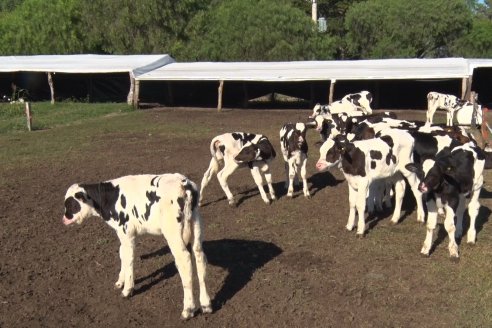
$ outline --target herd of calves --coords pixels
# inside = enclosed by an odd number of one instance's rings
[[[308,148],[305,131],[312,128],[318,131],[323,142],[316,168],[319,172],[338,166],[349,185],[349,213],[346,228],[352,231],[356,225],[357,236],[363,236],[365,231],[365,213],[380,210],[394,198],[394,211],[390,222],[399,222],[405,189],[408,182],[416,201],[418,222],[425,222],[424,201],[427,209],[427,231],[421,253],[428,256],[431,248],[438,213],[445,214],[444,225],[449,237],[449,252],[452,259],[459,259],[457,240],[463,234],[463,216],[467,207],[470,221],[466,242],[474,244],[476,239],[475,221],[480,207],[479,196],[483,183],[483,170],[492,167],[492,155],[480,148],[472,135],[463,128],[452,125],[454,113],[468,124],[480,124],[482,117],[471,105],[453,96],[431,92],[428,96],[427,122],[400,121],[393,112],[373,113],[370,105],[373,98],[369,92],[363,91],[346,97],[329,105],[316,105],[310,118],[305,122],[287,123],[280,130],[281,153],[285,161],[287,197],[292,197],[295,185],[301,180],[304,197],[311,198],[306,179],[306,167]],[[181,174],[143,175],[126,176],[96,184],[73,184],[67,191],[65,196],[63,224],[79,223],[91,216],[99,216],[115,230],[120,241],[121,269],[114,287],[121,289],[124,297],[130,296],[134,288],[133,267],[136,235],[145,234],[164,235],[174,257],[184,290],[182,318],[187,319],[193,317],[199,308],[202,313],[212,313],[211,301],[205,284],[206,258],[202,248],[202,225],[199,210],[206,186],[215,174],[231,205],[236,204],[226,180],[239,167],[249,167],[264,202],[268,204],[276,198],[268,163],[276,157],[275,149],[265,135],[238,132],[221,134],[212,139],[210,146],[212,158],[203,178],[200,191],[196,184]],[[432,117],[437,108],[446,109],[448,116],[447,126],[432,125]],[[192,258],[195,259],[200,292],[198,306],[192,291]],[[187,248],[190,243],[193,257]],[[268,194],[263,187],[268,184]]]

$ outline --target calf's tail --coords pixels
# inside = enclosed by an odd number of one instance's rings
[[[188,245],[191,239],[192,233],[193,216],[193,212],[197,207],[198,202],[199,198],[199,193],[196,184],[187,178],[182,180],[182,185],[185,191],[183,209],[183,223],[182,238],[185,244]]]

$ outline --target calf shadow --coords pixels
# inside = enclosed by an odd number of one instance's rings
[[[212,301],[214,311],[218,310],[251,281],[253,274],[267,263],[282,253],[281,249],[273,243],[261,241],[253,240],[221,239],[222,240],[204,241],[202,245],[208,261],[208,265],[218,266],[227,270],[227,275],[224,280],[224,282]],[[148,290],[157,284],[177,274],[177,270],[174,261],[146,276],[136,279],[135,284],[143,284],[134,290],[134,295],[140,294]],[[148,259],[155,257],[160,257],[170,252],[169,247],[166,246],[154,252],[141,256],[142,261]]]
[[[319,172],[314,174],[306,180],[311,184],[310,190],[311,194],[311,196],[313,196],[320,191],[325,188],[331,186],[329,187],[334,187],[341,183],[345,181],[345,179],[337,179],[333,174],[328,171],[323,171],[325,172]]]

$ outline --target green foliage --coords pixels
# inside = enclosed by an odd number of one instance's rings
[[[87,40],[90,48],[100,52],[115,54],[169,53],[175,45],[184,42],[184,32],[186,25],[194,14],[207,6],[208,0],[149,0],[145,1],[123,0],[80,0],[84,5],[82,11],[82,17],[83,25],[87,27]]]
[[[490,57],[490,23],[492,19],[490,0],[413,0],[317,0],[318,16],[327,19],[327,32],[319,33],[311,19],[311,0],[272,1],[266,0],[141,0],[1,0],[0,5],[0,55],[63,54],[84,53],[132,54],[169,53],[179,61],[212,60],[219,61],[266,61],[412,57],[470,56],[477,57]]]
[[[82,27],[79,23],[79,19],[78,0],[53,0],[49,1],[41,0],[25,0],[16,7],[14,11],[4,14],[0,23],[0,55],[7,55],[61,54],[79,53],[84,51],[83,40],[81,32]]]
[[[470,32],[459,39],[452,45],[452,52],[454,56],[459,56],[471,58],[492,58],[492,20],[485,18],[474,18],[473,26]]]
[[[219,2],[214,7],[195,16],[188,26],[190,42],[178,52],[179,58],[189,60],[236,61],[259,61],[325,59],[333,58],[334,48],[333,39],[326,35],[321,35],[316,31],[316,27],[305,13],[289,4],[262,0],[232,0]]]
[[[448,45],[458,38],[471,27],[472,19],[471,12],[462,0],[416,0],[412,1],[402,0],[373,0],[355,4],[347,12],[345,24],[348,31],[347,40],[349,47],[354,57],[368,58],[415,57],[440,57],[449,55]]]

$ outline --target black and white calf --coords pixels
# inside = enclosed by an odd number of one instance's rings
[[[358,93],[350,94],[345,96],[340,100],[332,102],[331,104],[327,105],[316,104],[313,109],[313,113],[308,117],[313,118],[317,116],[317,115],[347,113],[351,116],[358,116],[372,114],[372,109],[370,105],[372,101],[372,94],[367,91],[362,91]]]
[[[477,104],[477,111],[475,112],[473,103],[460,99],[454,95],[444,94],[436,92],[428,92],[427,99],[428,106],[426,116],[427,122],[432,124],[434,115],[437,109],[442,109],[446,110],[447,123],[448,127],[453,125],[454,113],[458,111],[457,118],[459,124],[482,124],[482,115],[481,106]]]
[[[470,220],[470,224],[467,234],[467,243],[475,244],[476,238],[476,230],[475,223],[480,207],[479,196],[483,183],[483,173],[485,162],[485,157],[482,151],[471,143],[453,148],[449,153],[439,156],[435,160],[429,159],[420,164],[409,163],[407,169],[415,172],[421,180],[419,188],[427,197],[428,216],[426,237],[421,252],[424,255],[428,256],[432,245],[434,231],[436,227],[439,207],[444,209],[445,215],[444,225],[449,237],[449,250],[451,258],[459,258],[458,246],[455,239],[461,237],[463,230],[462,224],[464,212],[467,207]],[[467,205],[467,195],[470,199]],[[455,226],[455,217],[457,218]]]
[[[65,210],[63,221],[64,225],[80,224],[87,218],[91,216],[101,217],[107,224],[115,230],[121,243],[119,251],[121,262],[121,268],[115,287],[122,290],[122,295],[126,297],[130,296],[134,287],[134,253],[136,236],[144,234],[164,235],[174,258],[182,283],[184,292],[182,317],[186,319],[192,317],[197,309],[192,289],[193,281],[192,257],[186,246],[191,242],[191,247],[195,260],[200,292],[199,299],[202,313],[212,313],[212,307],[205,283],[206,269],[206,258],[202,248],[202,232],[201,217],[198,210],[198,190],[196,185],[181,174],[176,174],[126,176],[104,182],[93,184],[73,184],[67,191],[65,197]]]
[[[372,94],[368,91],[361,91],[361,92],[350,94],[348,94],[341,99],[342,102],[349,102],[353,104],[357,107],[357,109],[365,113],[366,114],[370,114],[372,113],[372,109],[370,105],[371,105],[373,98]]]
[[[314,125],[316,129],[320,134],[322,140],[325,141],[329,138],[332,138],[339,134],[345,134],[343,135],[358,133],[358,131],[377,123],[386,122],[386,127],[391,127],[392,121],[404,122],[401,120],[396,120],[397,116],[394,112],[387,111],[383,112],[362,116],[351,116],[346,113],[335,114],[333,115],[328,114],[322,115],[318,115],[313,119],[313,123],[309,122],[309,124]],[[359,125],[363,125],[364,126],[359,128]],[[374,135],[374,130],[371,131]]]
[[[308,147],[306,136],[307,127],[305,123],[299,123],[288,123],[283,126],[280,131],[280,140],[281,148],[285,164],[286,175],[287,175],[286,187],[288,191],[286,196],[293,197],[294,185],[298,181],[298,177],[302,178],[303,184],[303,193],[306,198],[311,198],[307,183],[306,170]]]
[[[227,181],[228,177],[238,168],[243,167],[249,167],[254,180],[258,187],[262,198],[265,203],[270,204],[270,200],[267,195],[263,187],[264,181],[268,184],[270,196],[272,201],[276,199],[275,193],[272,184],[272,179],[268,163],[276,157],[276,153],[272,145],[266,136],[259,134],[254,134],[242,132],[234,132],[220,135],[213,138],[210,145],[210,150],[212,157],[208,168],[204,174],[201,185],[199,205],[202,203],[203,191],[210,181],[213,175],[216,174],[218,180],[228,199],[230,205],[234,205],[235,201],[234,197],[229,188]],[[219,168],[223,164],[223,168],[219,172]]]
[[[320,148],[320,157],[316,165],[317,171],[322,171],[339,165],[348,183],[349,189],[349,215],[346,228],[351,231],[355,225],[356,212],[358,215],[357,234],[361,236],[365,233],[365,215],[366,199],[369,193],[369,189],[374,181],[388,178],[395,187],[395,207],[391,221],[393,223],[397,223],[400,217],[406,182],[403,177],[407,178],[417,200],[418,219],[423,221],[424,211],[421,196],[417,189],[418,185],[413,173],[405,169],[404,165],[412,161],[413,140],[406,131],[391,129],[385,135],[378,138],[350,142],[342,135],[326,141]]]

